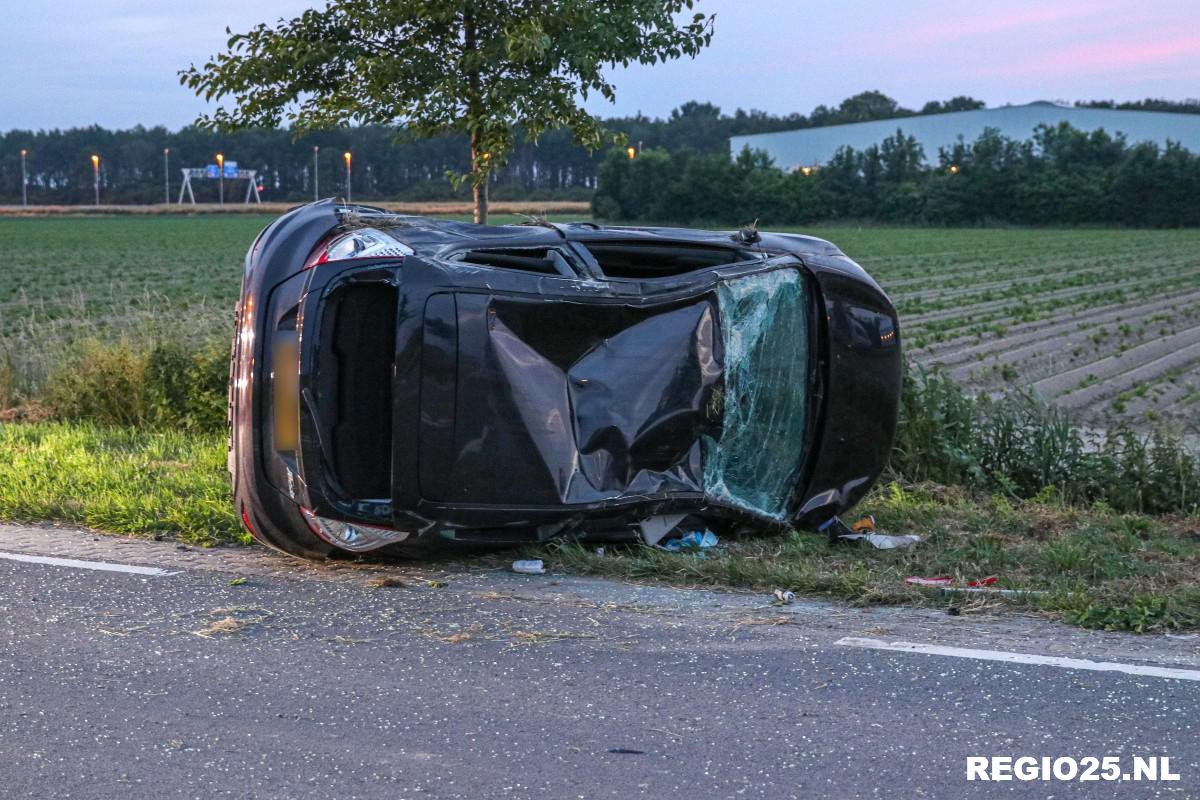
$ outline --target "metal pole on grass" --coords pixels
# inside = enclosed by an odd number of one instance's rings
[[[219,189],[219,202],[222,206],[224,202],[223,191],[224,163],[224,157],[222,153],[217,153],[216,158],[218,165]]]
[[[313,147],[313,172],[314,194],[314,201],[320,200],[319,193],[318,162],[319,146],[315,145]]]
[[[169,170],[169,160],[170,148],[164,148],[163,152],[164,162],[164,186],[165,192],[164,199],[164,203],[168,205],[170,204]]]
[[[26,164],[27,150],[23,148],[20,152],[21,158],[22,193],[22,205],[27,207],[27,171]]]
[[[99,155],[93,154],[91,157],[93,167],[94,179],[94,205],[99,206],[100,178],[99,171],[100,159]]]

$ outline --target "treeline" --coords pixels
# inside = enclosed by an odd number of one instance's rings
[[[1074,104],[1078,107],[1162,112],[1200,114],[1200,99],[1192,98],[1181,101],[1174,101],[1156,98],[1148,98],[1143,100],[1121,102],[1109,100],[1078,101]]]
[[[611,153],[599,171],[599,188],[592,201],[595,214],[602,219],[729,225],[757,220],[764,225],[798,224],[830,219],[955,225],[993,222],[1023,224],[1111,224],[1154,227],[1200,226],[1200,157],[1172,144],[1164,149],[1152,143],[1129,144],[1122,136],[1076,130],[1067,124],[1039,127],[1030,141],[1015,141],[990,128],[973,142],[961,142],[929,159],[914,137],[904,135],[901,122],[896,134],[862,151],[843,147],[828,164],[809,170],[784,173],[761,151],[744,151],[732,160],[726,155],[645,151],[632,161],[622,153]]]
[[[258,170],[264,200],[299,201],[312,198],[317,188],[323,196],[346,193],[343,152],[352,152],[352,196],[358,200],[434,200],[469,196],[469,189],[454,190],[446,174],[469,169],[469,146],[466,138],[448,135],[425,140],[407,137],[402,129],[370,126],[332,130],[294,139],[288,130],[255,130],[223,135],[189,126],[175,133],[161,127],[113,131],[98,127],[34,132],[15,130],[0,135],[0,204],[21,203],[21,149],[25,149],[30,204],[85,204],[94,201],[91,155],[99,155],[102,203],[160,203],[167,197],[168,178],[172,203],[178,198],[182,168],[212,165],[218,152],[241,168]],[[809,125],[809,118],[799,114],[781,116],[739,109],[730,116],[711,104],[690,102],[673,111],[666,120],[639,116],[606,120],[611,131],[624,134],[634,146],[676,152],[727,153],[729,136],[782,130]],[[595,189],[598,169],[606,153],[581,149],[565,131],[550,131],[535,143],[521,142],[512,158],[494,176],[491,192],[498,199],[589,199]],[[192,181],[197,201],[216,201],[218,188],[215,181]],[[226,187],[239,200],[245,188]]]
[[[94,201],[92,154],[100,156],[101,201],[107,203],[155,203],[178,198],[182,167],[202,167],[214,163],[217,152],[244,168],[258,171],[264,199],[289,202],[313,198],[315,188],[324,196],[346,193],[343,152],[352,152],[352,195],[355,199],[426,200],[465,198],[469,190],[454,190],[446,174],[469,169],[469,145],[464,137],[448,135],[424,140],[406,137],[402,129],[376,126],[332,130],[294,139],[288,130],[256,130],[223,135],[191,127],[174,132],[161,127],[115,130],[93,127],[36,132],[16,129],[0,135],[0,204],[21,203],[21,149],[26,151],[28,201],[35,204],[85,204]],[[776,115],[739,109],[728,115],[711,103],[687,102],[663,119],[638,116],[607,119],[606,125],[638,148],[659,148],[668,152],[727,153],[731,136],[919,114],[878,92],[862,92],[833,107],[819,106],[809,114]],[[495,174],[491,192],[498,199],[590,199],[605,153],[584,151],[564,131],[551,131],[534,143],[522,142],[509,162]],[[922,113],[982,107],[982,101],[962,97],[924,104]],[[197,201],[216,200],[218,190],[215,181],[193,181]],[[240,200],[244,186],[226,187]]]
[[[15,130],[0,134],[0,204],[21,203],[21,149],[25,150],[30,203],[81,204],[93,202],[92,154],[100,156],[101,201],[108,203],[156,203],[165,200],[168,180],[172,202],[178,197],[181,167],[201,167],[213,163],[218,152],[241,167],[258,171],[265,200],[292,202],[312,198],[317,187],[323,196],[345,193],[344,151],[352,152],[352,196],[358,200],[432,200],[466,196],[466,189],[456,193],[446,176],[448,172],[468,169],[469,147],[464,137],[444,136],[426,140],[408,139],[400,129],[383,127],[343,128],[294,139],[287,130],[253,130],[227,136],[190,127],[173,132],[161,127],[117,130],[94,127],[36,132]],[[686,102],[664,119],[638,116],[607,119],[606,124],[640,150],[659,150],[681,158],[710,154],[727,158],[730,136],[983,108],[984,102],[967,96],[931,101],[914,110],[879,92],[869,91],[851,96],[835,106],[819,105],[810,112],[778,115],[739,109],[729,115],[710,103]],[[595,190],[606,152],[589,152],[575,145],[567,133],[554,130],[533,143],[522,143],[510,161],[495,174],[492,192],[498,199],[588,199]],[[1200,103],[1148,99],[1115,107],[1200,113]],[[216,200],[216,181],[195,181],[197,200]],[[237,200],[245,190],[241,185],[227,188]],[[1114,105],[1109,101],[1091,101],[1085,105]],[[315,163],[313,147],[320,147]]]
[[[441,199],[455,196],[446,173],[465,170],[470,163],[467,141],[448,136],[431,139],[404,139],[402,130],[372,126],[332,130],[294,139],[288,130],[253,130],[224,135],[189,126],[175,133],[160,127],[112,131],[97,127],[35,132],[14,130],[0,136],[0,203],[21,203],[21,149],[26,149],[28,196],[30,204],[82,204],[94,202],[92,154],[100,155],[100,197],[102,203],[139,204],[164,202],[169,188],[171,202],[178,200],[183,168],[201,168],[214,163],[217,152],[243,169],[257,170],[264,200],[291,202],[312,199],[316,190],[323,196],[346,195],[345,151],[352,154],[352,197],[357,200],[388,199]],[[595,182],[596,157],[573,144],[568,135],[555,131],[535,145],[523,145],[496,178],[495,194],[535,198],[541,193],[557,198],[574,192],[581,200],[589,197]],[[216,201],[218,189],[216,180],[192,180],[197,202]],[[226,187],[226,199],[242,200],[245,183]]]

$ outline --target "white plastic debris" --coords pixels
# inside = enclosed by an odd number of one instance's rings
[[[1049,593],[1043,590],[1013,589],[996,588],[988,586],[969,587],[944,587],[939,590],[942,595],[961,594],[981,594],[1009,598],[1042,596]]]
[[[545,574],[544,564],[542,560],[520,560],[512,562],[512,570],[517,573],[526,574]]]
[[[872,533],[854,533],[839,536],[838,539],[853,540],[864,539],[877,549],[893,549],[909,547],[923,541],[923,537],[914,534],[902,535],[892,535]]]
[[[686,517],[683,513],[650,517],[642,520],[639,524],[643,540],[648,546],[655,546]]]

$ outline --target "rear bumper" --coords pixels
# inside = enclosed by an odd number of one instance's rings
[[[271,290],[301,270],[309,254],[325,236],[339,224],[331,200],[298,208],[273,222],[259,236],[247,254],[237,311],[231,362],[228,423],[228,462],[236,509],[258,541],[290,553],[313,557],[326,555],[330,549],[312,536],[299,513],[299,507],[292,497],[298,487],[293,473],[281,492],[269,479],[264,449],[264,429],[269,429],[271,418],[264,389],[268,384],[269,345],[267,331],[266,311]]]

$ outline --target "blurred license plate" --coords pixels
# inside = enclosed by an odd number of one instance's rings
[[[273,429],[275,450],[292,451],[297,450],[299,431],[299,398],[298,377],[299,361],[298,340],[295,331],[277,331],[275,337],[272,362]]]

